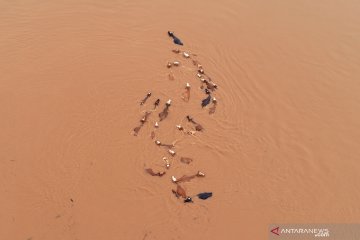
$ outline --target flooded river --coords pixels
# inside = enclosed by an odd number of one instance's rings
[[[308,1],[258,0],[191,1],[87,0],[76,1],[4,0],[0,2],[0,225],[0,239],[23,240],[118,240],[267,239],[269,223],[355,223],[360,221],[360,147],[360,2],[353,0]],[[176,48],[193,53],[218,87],[214,94],[218,101],[215,114],[208,114],[209,106],[201,108],[201,100],[205,97],[191,61],[171,51]],[[193,174],[199,170],[207,175],[181,184],[191,197],[200,192],[213,192],[213,196],[206,200],[194,199],[194,203],[185,204],[170,192],[175,186],[170,177]],[[175,143],[176,156],[172,157],[149,136],[167,99],[173,100],[168,116],[156,131],[156,138],[166,143]],[[175,127],[178,123],[190,127],[185,115],[190,115],[205,128],[194,135],[181,133]],[[152,109],[157,97],[161,100],[158,110],[152,113],[136,137],[131,134],[146,110]],[[167,35],[167,30],[174,31],[185,45],[177,47]],[[162,178],[146,174],[145,167],[168,172]],[[181,98],[186,83],[191,84],[191,96],[188,103]],[[167,61],[181,61],[180,67],[166,68]],[[178,161],[180,156],[193,158],[193,162],[187,165]],[[143,106],[138,105],[148,91],[153,94]],[[162,159],[165,155],[171,162],[171,168],[166,170]],[[174,79],[169,80],[170,71]]]

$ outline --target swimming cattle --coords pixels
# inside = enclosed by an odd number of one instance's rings
[[[178,45],[183,45],[182,41],[177,37],[175,36],[173,32],[169,31],[168,32],[169,37],[172,37],[173,38],[173,42]]]
[[[197,55],[190,50],[178,48],[171,51],[178,55],[175,57],[182,57],[181,62],[177,59],[169,59],[166,64],[168,71],[167,75],[170,80],[174,80],[183,87],[181,92],[176,93],[179,99],[181,99],[186,103],[190,102],[190,91],[191,93],[191,101],[196,97],[199,92],[206,94],[206,98],[195,100],[197,101],[201,100],[202,109],[212,103],[208,110],[210,115],[214,113],[217,105],[217,99],[211,95],[216,95],[217,86],[210,78],[207,71],[205,72],[203,67],[197,59]],[[133,130],[133,133],[136,137],[144,125],[149,132],[151,137],[156,145],[166,151],[167,156],[162,157],[162,164],[154,163],[166,171],[155,171],[151,168],[144,168],[145,172],[151,176],[161,177],[169,171],[171,172],[173,168],[177,171],[186,165],[195,166],[193,158],[177,156],[181,154],[182,149],[174,144],[182,139],[176,139],[172,144],[168,143],[166,144],[159,141],[159,137],[169,137],[175,131],[170,129],[166,130],[167,123],[161,122],[168,117],[171,104],[170,98],[165,104],[164,108],[158,110],[161,99],[156,99],[156,101],[150,106],[151,110],[142,111],[143,115],[138,124]],[[213,196],[212,192],[204,192],[194,195],[188,195],[183,186],[190,181],[200,181],[205,178],[205,172],[198,171],[194,174],[187,175],[183,173],[179,178],[171,175],[171,181],[176,185],[176,189],[171,189],[175,196],[182,199],[184,203],[192,203],[195,197],[204,200]],[[194,120],[191,116],[187,115],[186,117],[188,124],[184,118],[180,119],[180,123],[176,126],[176,136],[184,135],[188,134],[194,136],[199,132],[204,130],[203,126]],[[189,85],[191,80],[185,79],[190,82],[182,82],[187,76],[181,73],[185,71],[192,71],[196,77],[197,81],[200,80],[200,88]],[[168,31],[168,36],[172,38],[174,43],[183,47],[183,43],[173,32]],[[153,95],[149,91],[144,98],[140,101],[140,106],[147,107],[146,102]],[[157,113],[158,119],[150,119],[152,111]],[[176,104],[174,107],[182,107],[183,103],[175,100]],[[178,116],[175,111],[171,117],[175,118]],[[182,74],[180,78],[176,75],[178,72]],[[174,112],[172,106],[171,112]],[[170,93],[162,93],[166,95]]]

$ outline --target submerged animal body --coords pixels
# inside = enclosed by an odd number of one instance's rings
[[[197,194],[198,198],[203,199],[201,200],[206,200],[207,198],[212,197],[212,192],[205,192]]]
[[[159,112],[159,117],[160,121],[164,120],[168,115],[168,108],[165,108],[160,114]]]
[[[185,157],[181,157],[180,160],[181,162],[186,164],[190,164],[193,160],[192,158]]]
[[[146,100],[151,96],[151,92],[147,93],[147,94],[143,100],[141,100],[140,105],[141,105],[145,104]]]
[[[181,197],[183,198],[187,198],[186,191],[179,185],[177,185],[177,189],[176,190],[172,189],[172,191],[177,198]]]
[[[168,115],[169,108],[171,103],[171,100],[169,100],[165,105],[165,106],[162,112],[159,113],[159,117],[160,121],[164,120]]]
[[[202,107],[203,107],[207,106],[210,102],[212,97],[211,96],[209,93],[208,97],[202,100],[202,105],[201,103]]]
[[[156,108],[159,104],[160,103],[160,99],[157,99],[154,103],[154,109],[156,109]]]
[[[143,125],[147,120],[149,116],[151,113],[152,112],[147,112],[149,111],[145,112],[144,116],[143,117],[140,121]]]
[[[176,183],[191,181],[193,178],[197,177],[196,173],[195,175],[191,175],[191,176],[184,175],[178,179],[177,178]]]
[[[196,124],[195,126],[195,130],[198,131],[202,131],[203,129],[203,128],[200,124]]]
[[[209,114],[214,114],[216,109],[216,106],[218,105],[214,104],[209,110]]]
[[[187,120],[195,125],[195,130],[198,131],[202,131],[204,129],[201,125],[194,121],[194,119],[188,115],[187,117],[186,115]]]
[[[139,126],[134,128],[133,131],[133,135],[136,136],[137,136],[140,130],[143,126],[147,120],[149,116],[152,113],[147,111],[141,119],[140,121],[140,125]]]
[[[177,190],[176,191],[178,195],[184,198],[188,197],[187,196],[185,190],[179,185],[177,185]]]
[[[166,172],[155,172],[150,168],[145,169],[146,172],[152,176],[159,176],[159,177],[163,176]]]
[[[185,90],[186,91],[182,93],[182,98],[185,102],[189,102],[190,96],[190,88],[188,88]]]
[[[182,41],[177,37],[175,36],[173,32],[169,31],[168,30],[168,35],[173,38],[173,42],[178,45],[183,45]]]
[[[133,135],[136,136],[137,136],[142,126],[142,125],[139,126],[134,128],[133,131]]]

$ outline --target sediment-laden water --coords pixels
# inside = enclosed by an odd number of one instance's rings
[[[354,223],[360,220],[359,144],[360,140],[360,5],[358,1],[239,1],[227,0],[219,2],[195,1],[60,1],[27,0],[23,1],[1,1],[0,6],[0,218],[0,239],[24,240],[139,239],[153,240],[208,239],[267,239],[268,225],[274,223]],[[205,96],[191,62],[171,52],[176,48],[193,53],[218,87],[216,91],[217,106],[214,114],[209,114],[210,105],[202,109],[201,101]],[[213,192],[213,196],[205,201],[194,198],[194,203],[185,204],[170,192],[176,188],[170,177],[195,174],[199,169],[207,175],[181,184],[187,194],[193,196],[201,192]],[[175,142],[177,158],[173,158],[150,137],[159,113],[168,99],[173,99],[167,118],[159,123],[155,138],[168,145]],[[136,137],[131,133],[147,109],[152,109],[156,98],[162,99],[159,107],[143,126]],[[175,125],[192,126],[185,119],[188,114],[205,129],[193,135],[180,132]],[[160,178],[148,174],[144,169],[165,170],[163,156],[171,160],[170,172]],[[177,47],[167,35],[167,30],[174,31],[185,45]],[[186,82],[192,86],[189,101],[183,100]],[[178,67],[166,68],[168,61],[181,61]],[[139,104],[149,91],[153,94],[144,105]],[[192,158],[191,164],[180,162],[180,157]]]

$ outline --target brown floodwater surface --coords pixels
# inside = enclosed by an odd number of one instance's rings
[[[106,240],[257,239],[267,239],[269,223],[355,223],[360,221],[360,2],[355,0],[301,1],[273,0],[175,1],[83,0],[79,1],[3,0],[0,6],[0,239],[19,240]],[[202,108],[201,101],[205,97],[191,61],[171,51],[176,48],[193,53],[218,87],[214,94],[218,102],[214,113],[208,114],[212,104]],[[171,192],[176,188],[170,177],[192,176],[199,170],[207,175],[180,182],[183,189],[190,197],[202,192],[213,192],[213,196],[206,200],[194,198],[194,203],[185,204]],[[167,116],[152,134],[163,143],[175,145],[176,156],[172,157],[166,147],[156,145],[150,137],[154,124],[168,99],[173,99]],[[174,127],[180,123],[186,131],[195,127],[185,119],[188,114],[204,128],[193,135]],[[136,136],[131,133],[146,111],[152,111]],[[169,29],[185,43],[179,47],[166,35]],[[188,102],[183,99],[186,83],[191,84],[191,96]],[[164,177],[152,176],[144,170],[151,169],[156,173],[166,171]],[[179,66],[167,68],[168,61],[181,61]],[[153,93],[141,107],[140,102],[149,91]],[[188,165],[180,161],[181,157],[192,159]],[[157,97],[161,100],[156,110],[152,112]],[[163,157],[167,157],[170,167],[166,170]]]

